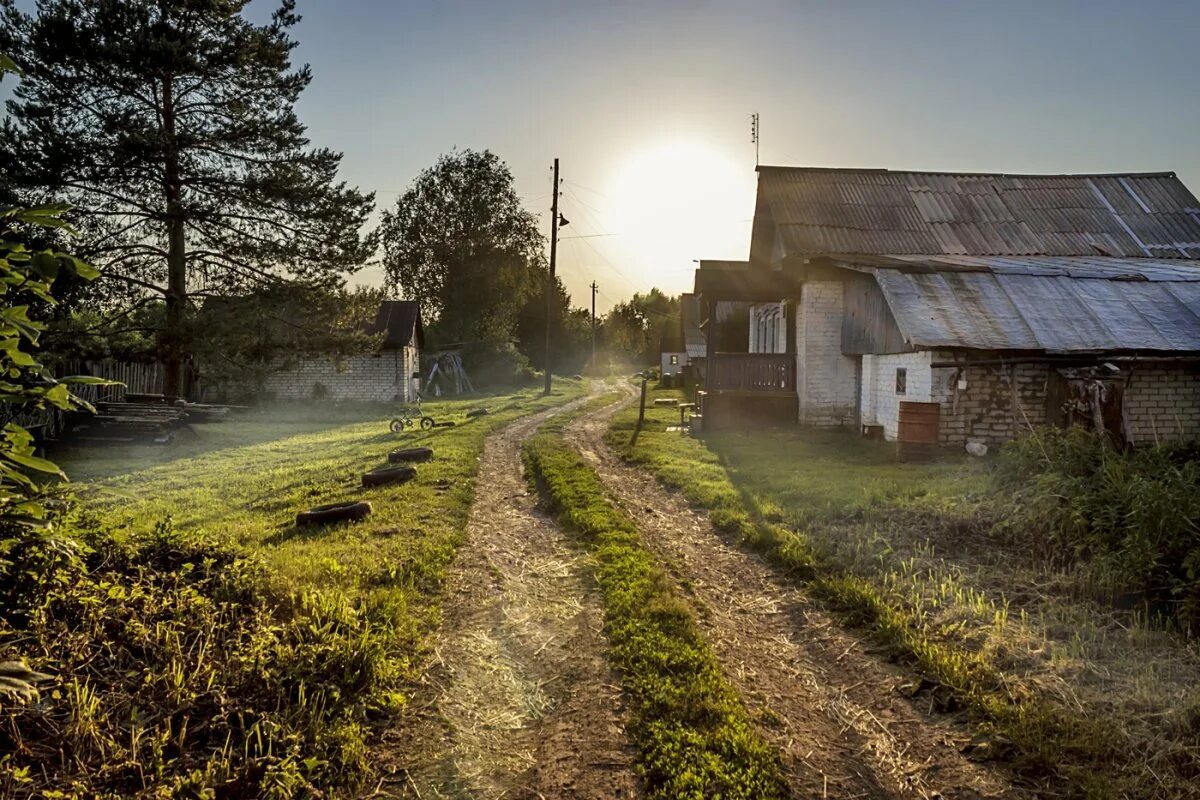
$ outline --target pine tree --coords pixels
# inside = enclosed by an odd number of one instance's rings
[[[341,153],[311,147],[293,106],[313,76],[307,66],[295,68],[290,59],[296,44],[288,32],[299,20],[292,0],[283,0],[266,25],[254,25],[243,14],[248,0],[40,0],[33,15],[18,10],[11,0],[0,0],[0,52],[9,53],[22,72],[0,138],[0,165],[31,198],[70,202],[85,237],[79,252],[101,270],[110,298],[137,303],[160,297],[167,305],[160,347],[167,374],[165,394],[180,395],[183,362],[189,351],[186,322],[194,298],[237,294],[286,280],[335,286],[373,255],[375,236],[362,234],[374,197],[336,180]]]

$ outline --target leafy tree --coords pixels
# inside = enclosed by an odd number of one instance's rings
[[[582,371],[590,359],[591,351],[590,313],[586,309],[571,308],[571,299],[561,280],[556,277],[554,324],[551,334],[554,371],[564,375]],[[546,309],[543,290],[530,298],[520,312],[518,322],[518,347],[529,359],[532,366],[539,369],[544,369]]]
[[[374,237],[360,235],[374,199],[336,180],[341,154],[311,147],[293,106],[311,78],[309,67],[292,67],[294,0],[283,0],[266,25],[254,25],[243,16],[247,0],[39,0],[36,14],[23,13],[11,0],[0,0],[0,51],[9,52],[23,73],[0,136],[0,173],[8,172],[22,190],[71,202],[85,238],[78,252],[102,270],[108,301],[121,307],[153,298],[165,300],[165,322],[159,344],[167,375],[166,394],[180,393],[182,363],[191,347],[186,335],[191,298],[237,294],[287,278],[313,284],[333,285],[366,261],[375,249]]]
[[[543,296],[546,265],[543,256],[545,240],[538,229],[536,217],[521,206],[509,168],[492,152],[465,150],[442,156],[435,165],[423,171],[383,218],[382,231],[387,284],[402,290],[405,296],[419,300],[436,338],[445,343],[477,341],[504,342],[516,337],[519,312],[530,301]]]
[[[668,296],[655,287],[645,294],[635,293],[630,300],[617,304],[605,318],[603,329],[606,346],[615,353],[626,355],[639,364],[657,363],[657,356],[662,337],[678,331],[680,324],[680,302],[678,296]]]

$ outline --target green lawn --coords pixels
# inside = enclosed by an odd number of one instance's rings
[[[1006,496],[996,491],[988,461],[956,455],[925,464],[898,464],[892,446],[867,442],[849,432],[784,428],[715,433],[700,440],[665,430],[679,419],[676,409],[649,406],[637,447],[627,446],[637,416],[636,406],[615,417],[608,441],[696,504],[711,510],[714,524],[759,550],[853,622],[869,627],[919,670],[954,695],[949,704],[969,707],[987,735],[980,753],[1000,753],[1031,779],[1058,782],[1074,792],[1100,796],[1186,796],[1200,761],[1194,748],[1194,709],[1200,706],[1200,647],[1135,615],[1091,601],[1081,574],[1041,562],[992,533],[993,521],[1005,515]],[[678,396],[679,392],[657,391],[648,398]]]
[[[581,395],[581,382],[560,379],[552,396],[544,399],[538,390],[427,403],[424,410],[436,419],[457,421],[455,427],[393,434],[388,430],[389,406],[348,406],[319,410],[284,406],[246,412],[222,423],[197,426],[198,438],[169,446],[89,447],[56,455],[88,508],[128,535],[148,531],[168,516],[180,530],[200,532],[257,552],[279,576],[303,585],[363,591],[381,587],[424,595],[433,588],[457,545],[465,525],[478,458],[487,433],[517,417]],[[434,460],[418,466],[418,477],[406,485],[363,490],[361,473],[386,462],[387,453],[398,446],[434,447]],[[375,513],[361,524],[300,529],[293,524],[297,512],[316,505],[353,498],[370,499]],[[467,421],[463,413],[475,407],[487,407],[489,415]]]

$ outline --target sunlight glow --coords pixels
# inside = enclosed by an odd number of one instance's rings
[[[756,182],[752,163],[739,164],[715,148],[698,141],[680,140],[645,150],[630,158],[614,173],[608,187],[606,216],[616,233],[623,263],[629,264],[648,289],[652,284],[671,292],[691,290],[695,258],[747,258]]]

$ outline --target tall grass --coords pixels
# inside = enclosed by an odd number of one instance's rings
[[[1090,583],[1110,600],[1145,603],[1149,609],[1192,629],[1200,619],[1200,452],[1193,448],[1158,446],[1127,452],[1117,451],[1105,437],[1077,428],[1043,429],[1007,445],[1002,451],[996,475],[1001,491],[993,501],[1004,509],[997,530],[1016,543],[1038,550],[1045,558],[1067,565],[1075,565],[1089,573]]]

